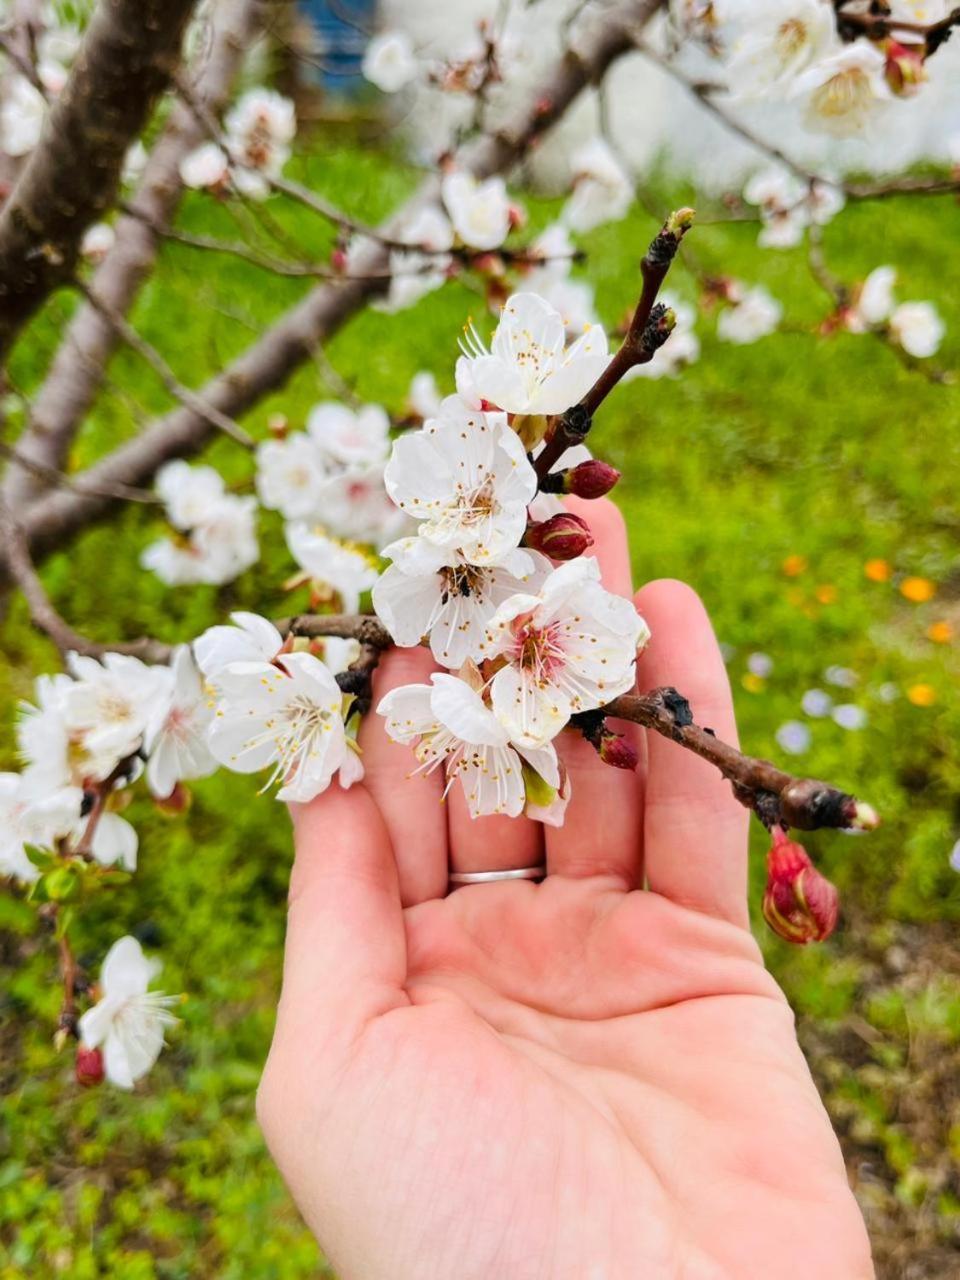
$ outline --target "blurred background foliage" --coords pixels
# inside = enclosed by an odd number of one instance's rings
[[[698,319],[703,358],[677,378],[620,387],[598,420],[592,446],[625,472],[617,494],[628,521],[636,581],[671,575],[690,581],[705,599],[727,653],[743,741],[751,752],[783,757],[774,735],[787,720],[806,723],[811,743],[790,767],[843,784],[879,806],[886,824],[870,838],[812,837],[807,844],[842,891],[845,915],[837,935],[819,949],[791,950],[757,927],[771,966],[797,1009],[802,1039],[845,1146],[851,1178],[867,1214],[884,1278],[904,1280],[960,1275],[960,965],[956,940],[960,879],[947,860],[960,831],[960,707],[955,694],[960,643],[960,391],[908,370],[875,338],[812,333],[829,304],[808,274],[804,251],[758,251],[754,223],[711,222],[708,212],[688,242],[697,272],[677,266],[669,287],[693,302],[698,272],[764,283],[785,305],[785,332],[744,348],[716,342],[710,316]],[[292,1280],[329,1274],[270,1163],[254,1120],[254,1092],[270,1036],[279,978],[290,845],[286,813],[242,778],[224,773],[198,785],[188,819],[165,818],[141,798],[132,816],[141,834],[140,868],[132,884],[105,896],[78,923],[78,950],[94,969],[114,938],[129,930],[164,959],[163,989],[187,993],[169,1050],[135,1093],[77,1088],[69,1052],[57,1057],[50,1042],[59,1004],[55,949],[17,894],[0,893],[0,1278]],[[191,637],[235,606],[285,613],[300,605],[278,589],[292,567],[272,514],[262,513],[263,561],[229,588],[166,588],[138,568],[138,552],[158,531],[150,508],[127,507],[115,523],[91,530],[45,566],[44,577],[62,612],[93,637]],[[171,242],[135,309],[133,321],[191,386],[213,374],[309,286]],[[449,392],[459,330],[470,314],[490,332],[481,298],[453,283],[399,319],[367,310],[247,422],[258,436],[277,412],[298,428],[313,402],[339,393],[331,365],[358,395],[402,415],[411,376],[427,368]],[[949,327],[937,365],[956,368],[960,347],[956,202],[945,197],[854,206],[823,232],[833,270],[852,283],[884,261],[899,268],[902,297],[934,299]],[[412,188],[417,176],[379,141],[330,127],[304,141],[295,175],[366,220],[383,215]],[[138,420],[169,407],[165,391],[133,355],[121,351],[110,365],[110,389],[78,438],[73,463],[81,466],[137,429]],[[595,285],[602,319],[614,327],[636,298],[638,262],[656,222],[643,211],[586,237],[583,275]],[[11,598],[2,626],[0,767],[15,767],[12,723],[38,672],[56,668],[56,654]],[[71,299],[56,297],[21,343],[11,370],[13,385],[31,394],[61,333]],[[305,256],[324,257],[332,234],[312,213],[271,200],[264,210]],[[813,687],[864,710],[867,724],[857,731],[802,713],[801,696]],[[198,196],[184,205],[183,227],[236,239],[235,215]],[[237,486],[249,485],[249,457],[223,439],[208,454]],[[694,196],[652,181],[648,198],[660,210]],[[764,832],[754,827],[754,905],[763,883]],[[528,200],[532,230],[549,222],[555,207]],[[843,667],[850,687],[833,687],[823,673]]]

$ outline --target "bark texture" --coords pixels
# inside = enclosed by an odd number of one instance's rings
[[[5,358],[17,334],[46,297],[73,273],[83,231],[113,203],[128,145],[138,137],[159,94],[166,88],[179,59],[183,34],[197,0],[101,0],[86,33],[65,88],[51,108],[41,138],[24,167],[0,215],[0,359]]]

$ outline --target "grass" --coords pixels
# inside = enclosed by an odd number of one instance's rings
[[[762,934],[770,963],[798,1010],[802,1038],[845,1144],[852,1179],[869,1216],[885,1277],[946,1275],[960,1267],[960,966],[953,936],[960,913],[960,880],[946,860],[960,829],[960,711],[955,697],[959,642],[936,643],[927,636],[933,623],[960,625],[960,392],[906,371],[882,344],[866,337],[818,338],[809,332],[826,307],[799,252],[758,251],[752,225],[728,224],[701,227],[690,239],[702,269],[764,283],[784,303],[789,333],[741,349],[716,342],[709,317],[700,323],[704,357],[679,379],[620,388],[598,420],[593,447],[625,472],[618,494],[628,521],[636,580],[680,576],[702,593],[726,645],[743,740],[753,752],[780,755],[774,735],[834,664],[856,672],[855,688],[831,692],[866,709],[870,722],[859,733],[811,719],[812,745],[795,766],[869,797],[884,813],[885,827],[867,839],[815,836],[807,842],[843,894],[845,919],[837,936],[819,950],[793,951]],[[75,1089],[69,1064],[50,1044],[58,1003],[54,949],[17,896],[0,895],[0,1277],[296,1279],[326,1273],[264,1150],[253,1116],[253,1094],[270,1035],[279,974],[289,839],[282,807],[255,798],[249,782],[225,774],[197,786],[189,821],[164,818],[139,800],[132,815],[142,834],[137,879],[82,917],[78,949],[94,966],[114,937],[130,929],[163,956],[165,989],[188,992],[181,1028],[146,1085],[133,1094]],[[231,607],[284,608],[276,588],[289,566],[273,519],[263,518],[264,562],[229,587],[167,590],[137,569],[137,553],[158,531],[151,512],[130,507],[113,526],[90,530],[45,566],[45,579],[63,612],[93,636],[190,637]],[[246,263],[169,244],[133,318],[190,386],[212,375],[308,286],[260,274]],[[826,253],[836,271],[854,281],[883,261],[900,268],[902,298],[935,298],[950,327],[939,363],[956,368],[960,345],[960,298],[945,286],[960,270],[950,199],[856,206],[825,230]],[[476,296],[454,283],[399,320],[368,310],[332,341],[326,356],[362,397],[400,412],[412,374],[428,367],[449,390],[460,324],[484,311]],[[415,177],[388,155],[321,137],[298,174],[357,215],[373,219],[402,199]],[[110,366],[111,387],[77,439],[73,463],[81,466],[136,430],[138,418],[167,408],[166,392],[132,355],[120,352]],[[587,237],[588,267],[605,321],[616,323],[635,297],[638,257],[655,224],[640,213]],[[3,624],[0,714],[8,728],[36,673],[55,667],[55,655],[14,601]],[[15,354],[13,383],[28,393],[35,387],[71,304],[61,295],[41,315]],[[312,402],[331,394],[322,362],[306,367],[248,418],[256,435],[278,411],[298,426]],[[331,234],[311,213],[271,202],[269,212],[306,254],[323,254]],[[236,237],[231,214],[195,197],[182,215],[186,228]],[[236,482],[248,476],[248,458],[221,440],[209,455]],[[929,603],[910,604],[898,587],[910,575],[937,585]],[[746,659],[760,650],[774,659],[768,678],[752,676]],[[754,901],[762,881],[763,832],[755,830]],[[890,580],[872,581],[864,565],[879,558],[891,566]],[[678,268],[670,285],[692,299],[694,280]],[[0,738],[0,766],[14,766],[11,733]],[[553,207],[536,205],[534,224],[546,222]]]

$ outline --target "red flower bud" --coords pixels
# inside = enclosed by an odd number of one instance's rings
[[[517,205],[512,204],[508,206],[508,214],[509,224],[512,229],[521,228],[526,224],[527,216],[525,209]]]
[[[541,552],[555,560],[562,561],[571,560],[581,555],[592,545],[594,540],[585,521],[572,513],[564,512],[556,515],[545,521],[528,525],[525,540],[525,545]]]
[[[838,919],[839,897],[836,887],[817,871],[803,847],[791,841],[780,827],[773,830],[773,843],[767,855],[768,875],[762,906],[764,918],[772,930],[788,941],[802,945],[815,941],[824,941],[833,931]]]
[[[904,45],[892,39],[887,41],[885,49],[886,55],[885,76],[890,89],[899,96],[911,96],[927,78],[924,60],[924,47],[919,45]]]
[[[598,459],[591,459],[578,465],[566,473],[564,484],[564,491],[584,499],[597,499],[607,494],[617,483],[621,477],[621,473],[611,465]]]
[[[619,768],[629,770],[635,770],[639,762],[639,757],[637,751],[625,736],[613,733],[605,729],[602,733],[600,738],[599,753],[601,760],[606,764]]]
[[[99,1048],[90,1048],[80,1043],[77,1048],[75,1067],[75,1074],[77,1082],[86,1087],[91,1087],[101,1084],[104,1078],[104,1067],[102,1054]]]

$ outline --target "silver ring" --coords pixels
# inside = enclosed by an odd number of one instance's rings
[[[468,885],[513,880],[539,880],[544,878],[547,872],[546,865],[542,864],[538,866],[519,869],[472,872],[451,872],[448,879],[452,885]]]

